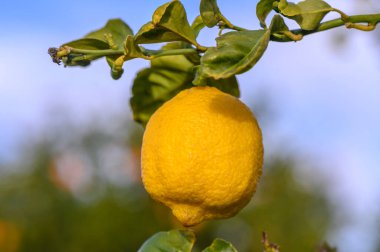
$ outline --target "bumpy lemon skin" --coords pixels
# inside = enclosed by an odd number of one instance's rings
[[[248,107],[237,98],[211,87],[194,87],[183,91],[160,107],[152,116],[147,124],[143,139],[142,150],[142,179],[145,187],[151,197],[171,208],[173,213],[184,226],[193,226],[205,220],[230,217],[238,213],[251,199],[262,172],[263,154],[262,134],[255,117]]]

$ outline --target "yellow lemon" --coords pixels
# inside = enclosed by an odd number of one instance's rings
[[[183,91],[160,107],[152,116],[147,124],[143,139],[142,150],[142,178],[145,188],[152,197],[171,208],[173,213],[184,226],[193,226],[205,220],[231,217],[240,211],[251,199],[262,171],[263,153],[262,134],[254,115],[245,104],[238,99],[213,87],[194,87]]]

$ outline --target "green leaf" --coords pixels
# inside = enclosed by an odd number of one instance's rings
[[[108,44],[103,41],[97,39],[89,38],[82,38],[84,39],[80,39],[69,42],[62,45],[63,46],[67,46],[79,49],[96,50],[101,50],[108,49],[110,48]]]
[[[278,9],[280,13],[288,17],[298,15],[302,12],[301,11],[298,5],[292,2],[287,2],[287,0],[281,0],[277,3],[276,4]]]
[[[191,26],[191,28],[193,31],[195,35],[195,37],[198,37],[199,33],[205,26],[205,25],[201,16],[200,15],[196,17],[193,22]]]
[[[273,9],[273,4],[278,0],[260,0],[257,5],[256,8],[256,14],[260,22],[261,27],[266,28],[266,24],[265,21],[268,15]]]
[[[136,34],[135,39],[136,43],[141,44],[157,43],[161,42],[180,41],[185,41],[195,45],[198,45],[196,41],[196,37],[188,22],[186,12],[181,2],[177,1],[173,1],[163,5],[156,9],[154,13],[152,18],[152,22],[149,22],[140,28],[139,32]]]
[[[103,28],[99,29],[88,34],[82,39],[76,40],[63,45],[77,49],[96,50],[101,50],[114,49],[116,50],[125,49],[124,46],[128,46],[128,38],[133,41],[133,33],[129,26],[120,19],[110,19]],[[70,66],[77,66],[75,65],[85,66],[89,65],[91,61],[103,57],[101,54],[91,54],[85,55],[85,53],[79,54],[70,53],[67,57],[61,58],[65,65]],[[124,71],[121,69],[114,69],[114,63],[116,59],[123,55],[123,53],[106,57],[107,62],[111,68],[111,76],[115,79],[119,79]],[[136,56],[136,52],[133,50],[133,56]],[[129,46],[130,50],[133,47]],[[129,52],[126,50],[127,54]]]
[[[216,80],[211,78],[206,79],[205,81],[205,85],[215,87],[224,92],[232,95],[236,97],[240,97],[240,92],[238,84],[238,82],[235,75],[230,77],[229,78]]]
[[[153,67],[144,69],[138,73],[133,83],[132,92],[132,97],[130,100],[131,107],[133,112],[133,116],[135,121],[145,126],[152,114],[166,101],[170,99],[183,89],[191,87],[191,79],[186,73],[173,71],[166,69]]]
[[[198,52],[194,51],[194,53],[188,54],[183,55],[194,65],[198,65],[200,64],[201,56]],[[189,48],[193,48],[192,45],[186,42],[177,42],[173,43],[170,44],[174,45],[177,45],[177,48],[170,48],[173,49],[179,49],[183,48],[184,49]]]
[[[290,38],[294,40],[295,41],[302,39],[302,35],[297,35],[292,33],[289,29],[284,20],[282,16],[278,15],[274,15],[271,21],[270,28],[269,28],[271,32],[271,40],[274,41],[283,41],[281,40]]]
[[[333,10],[333,8],[323,0],[305,0],[300,2],[296,4],[292,3],[287,3],[286,0],[280,0],[278,7],[280,13],[287,17],[296,21],[300,25],[301,29],[306,30],[312,30],[316,29],[326,14]]]
[[[165,102],[169,100],[182,90],[192,87],[192,82],[195,76],[194,67],[194,63],[187,57],[183,55],[175,55],[171,56],[165,56],[156,58],[151,61],[151,67],[144,69],[137,74],[132,87],[132,97],[130,100],[131,107],[133,112],[134,120],[139,123],[145,126],[152,114]],[[237,81],[234,75],[230,78],[221,80],[206,79],[206,85],[213,86],[225,92],[235,96],[239,96],[239,90]],[[171,43],[161,48],[164,50],[186,48],[186,43],[182,42],[177,42],[175,43]]]
[[[154,59],[151,62],[151,67],[144,69],[137,74],[132,87],[132,97],[130,100],[131,107],[133,112],[134,120],[145,126],[152,114],[166,101],[174,97],[177,93],[186,88],[190,88],[192,85],[191,83],[194,77],[193,70],[193,65],[184,55],[177,55],[173,56],[165,56]]]
[[[201,59],[201,64],[198,70],[196,79],[193,84],[199,85],[203,84],[206,78],[222,79],[230,77],[237,74],[243,73],[253,67],[261,57],[265,51],[269,42],[270,34],[270,30],[257,30],[253,31],[247,31],[229,32],[217,38],[217,47],[209,48]]]
[[[135,42],[133,36],[129,35],[128,35],[126,39],[125,38],[124,48],[126,60],[132,59],[135,58],[144,58],[148,59],[142,52],[140,48]]]
[[[289,29],[287,25],[285,23],[284,19],[279,15],[275,15],[272,19],[270,26],[271,33],[280,33],[285,31],[289,31]]]
[[[152,21],[154,25],[159,26],[171,31],[179,36],[183,38],[183,40],[195,45],[197,44],[196,40],[196,36],[191,28],[187,19],[187,15],[184,7],[180,1],[173,1],[158,8],[153,15]]]
[[[154,235],[147,240],[137,252],[190,252],[192,248],[195,241],[195,237],[194,233],[188,230],[173,230],[166,232],[159,232]]]
[[[224,240],[217,238],[219,239],[215,239],[211,245],[201,252],[237,252],[236,248],[230,243]]]
[[[172,32],[162,27],[157,27],[151,22],[149,22],[144,25],[143,25],[135,36],[135,42],[138,44],[145,44],[156,43],[165,42],[178,41],[182,41],[183,39],[175,33]]]
[[[98,30],[94,31],[90,33],[85,36],[87,38],[91,38],[100,40],[110,45],[111,48],[116,49],[121,49],[123,48],[123,44],[128,35],[133,35],[133,32],[129,26],[124,22],[120,19],[112,19],[108,21],[104,27]]]
[[[221,19],[222,15],[218,7],[217,2],[216,0],[201,0],[200,6],[200,10],[201,16],[205,25],[210,28],[215,26]]]
[[[101,40],[89,38],[82,38],[84,39],[80,39],[72,41],[62,45],[61,47],[66,46],[78,49],[93,50],[102,50],[109,49],[109,45]],[[89,56],[84,59],[78,60],[78,58],[81,58],[82,54],[70,54],[70,55],[63,57],[62,60],[65,66],[86,66],[90,65],[91,61],[95,60],[102,57],[103,56],[99,56],[93,55]]]

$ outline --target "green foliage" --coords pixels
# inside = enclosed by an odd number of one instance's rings
[[[192,29],[196,37],[198,36],[200,31],[205,27],[205,25],[201,16],[200,15],[196,17],[191,26]]]
[[[222,20],[222,15],[217,4],[217,0],[201,0],[200,5],[200,13],[203,21],[206,26],[210,28],[214,27],[218,22]]]
[[[201,59],[201,63],[194,84],[198,85],[203,84],[205,78],[224,79],[247,71],[254,66],[261,57],[266,49],[269,42],[270,34],[270,30],[259,30],[255,31],[247,31],[229,32],[217,38],[217,47],[209,48]]]
[[[100,40],[91,38],[85,38],[73,41],[72,41],[64,45],[70,47],[87,50],[104,50],[109,49],[109,45],[106,43]],[[79,54],[78,55],[74,54],[69,54],[69,55],[62,57],[62,60],[66,67],[67,66],[86,66],[90,65],[91,61],[95,60],[99,58],[103,57],[103,55],[93,55],[85,57],[80,57],[83,55]]]
[[[154,235],[146,241],[138,251],[139,252],[159,252],[166,251],[191,252],[191,250],[195,241],[195,237],[194,233],[188,230],[173,230],[166,232],[160,232]]]
[[[128,42],[128,37],[133,36],[133,32],[129,26],[120,19],[110,19],[103,28],[92,32],[88,34],[83,38],[63,44],[60,48],[66,50],[61,58],[65,66],[87,66],[92,61],[105,56],[107,61],[111,68],[111,76],[115,79],[120,78],[123,72],[121,65],[115,65],[115,61],[120,57],[124,55],[124,47]],[[125,57],[122,62],[131,59],[136,57]],[[137,56],[142,58],[142,53]],[[125,54],[129,55],[127,50]],[[107,55],[103,54],[108,51]]]
[[[289,31],[289,29],[284,20],[280,15],[274,15],[274,16],[271,22],[270,29],[272,33],[272,34],[276,34],[283,33],[287,31]]]
[[[68,66],[87,66],[94,60],[105,57],[111,68],[111,76],[115,79],[119,79],[123,73],[123,63],[128,60],[139,58],[150,60],[152,67],[141,71],[137,76],[133,86],[131,103],[136,121],[144,125],[148,120],[151,114],[163,103],[184,88],[188,88],[194,85],[211,85],[222,86],[221,90],[236,94],[238,89],[235,75],[248,71],[258,62],[264,53],[270,40],[279,42],[296,41],[301,40],[306,35],[339,26],[344,25],[348,28],[354,28],[362,30],[373,30],[380,19],[380,15],[362,15],[350,17],[321,0],[305,0],[298,3],[287,2],[287,0],[260,0],[256,7],[256,14],[262,30],[249,30],[234,25],[221,13],[216,0],[201,0],[199,8],[200,14],[190,26],[185,8],[180,1],[174,0],[159,6],[152,15],[152,20],[141,27],[135,36],[129,26],[119,19],[112,19],[102,28],[90,33],[83,38],[64,44],[59,48],[50,48],[49,53],[56,64],[62,62]],[[211,28],[217,25],[220,30],[219,35],[216,39],[216,46],[204,47],[197,42],[197,36],[204,27]],[[141,44],[162,43],[164,42],[181,42],[183,46],[161,50],[152,50],[144,48]],[[171,68],[166,66],[169,60],[178,60],[183,61],[185,56],[192,64],[191,68],[181,65]],[[321,21],[329,11],[337,11],[342,18],[326,22],[322,28]],[[301,29],[289,30],[283,17],[297,21]],[[266,24],[266,19],[272,10],[280,14],[273,17],[269,29]],[[166,56],[164,67],[156,67],[154,62],[157,58]],[[222,34],[224,29],[229,29],[235,31]],[[149,98],[143,99],[142,94],[147,94]],[[230,83],[231,88],[225,87],[226,83]],[[365,22],[368,26],[357,24]]]
[[[12,174],[0,178],[0,220],[8,220],[20,228],[21,236],[21,241],[18,252],[48,251],[63,252],[72,252],[91,251],[95,252],[114,251],[136,251],[143,241],[155,231],[169,228],[169,215],[148,197],[141,185],[137,184],[124,185],[120,187],[106,183],[96,170],[92,170],[94,177],[86,192],[78,195],[64,189],[52,176],[55,155],[50,152],[54,147],[49,144],[43,144],[39,146],[35,146],[36,150],[33,160],[19,173]],[[84,149],[80,153],[97,166],[99,161],[94,153],[99,151],[98,146],[104,147],[110,144],[111,139],[107,136],[102,136],[100,132],[87,134],[81,137],[82,144]],[[160,215],[165,221],[156,218],[160,211],[164,213]]]
[[[135,38],[136,43],[140,44],[157,43],[162,42],[179,41],[183,41],[188,42],[191,44],[197,44],[195,35],[188,22],[186,12],[183,6],[180,1],[173,1],[159,7],[154,13],[151,22],[149,22],[142,27],[136,35]]]
[[[155,234],[144,242],[144,243],[138,251],[139,252],[169,252],[173,251],[180,252],[191,252],[193,246],[195,242],[195,235],[192,231],[188,230],[172,230],[165,232],[159,232]],[[212,244],[201,252],[238,252],[231,243],[221,239],[215,239]]]
[[[174,56],[167,56],[158,58],[151,61],[151,67],[141,70],[137,75],[134,81],[132,89],[132,96],[130,102],[135,121],[139,122],[145,125],[154,111],[166,101],[172,98],[180,91],[191,86],[191,82],[193,78],[193,71],[192,69],[193,65],[184,55],[176,55]],[[170,46],[179,45],[177,44],[172,44]]]
[[[135,120],[143,125],[147,123],[150,117],[162,104],[170,99],[183,89],[189,88],[193,85],[191,83],[194,78],[194,63],[189,60],[189,58],[183,55],[174,55],[172,56],[164,56],[151,60],[151,67],[144,69],[137,74],[132,87],[132,96],[130,102],[134,117]],[[235,96],[239,96],[239,90],[235,75],[229,78],[220,80],[206,79],[207,85],[216,87],[221,90]],[[165,46],[163,50],[177,49],[190,46],[182,43],[172,43]],[[199,57],[196,53],[193,58]]]
[[[99,40],[109,45],[110,48],[115,49],[123,49],[124,42],[129,35],[133,35],[133,31],[132,30],[125,22],[120,19],[112,19],[108,21],[104,27],[98,30],[92,32],[86,35],[85,38],[90,38]]]
[[[292,3],[285,0],[280,0],[277,6],[279,12],[285,16],[296,21],[300,25],[301,29],[306,30],[312,30],[316,29],[319,24],[327,13],[334,10],[330,5],[325,2],[321,0],[306,0],[302,1],[297,4]]]
[[[129,26],[120,19],[110,19],[103,28],[99,29],[90,33],[85,36],[87,38],[92,38],[97,39],[103,41],[108,44],[111,49],[116,50],[123,50],[125,45],[125,52],[130,57],[122,59],[125,61],[134,58],[138,57],[142,57],[142,54],[137,54],[138,49],[136,49],[134,45],[131,45],[131,39],[133,35],[133,32]],[[120,64],[115,64],[116,60],[123,55],[121,52],[120,54],[107,56],[106,57],[107,62],[111,68],[111,75],[113,79],[119,79],[124,72]],[[130,51],[132,47],[135,50]],[[130,55],[132,51],[133,55]]]
[[[261,27],[266,28],[266,23],[265,21],[268,15],[273,9],[273,4],[279,0],[260,0],[257,5],[256,10],[256,14],[260,22]]]
[[[68,43],[64,44],[64,46],[67,46],[79,49],[96,50],[103,50],[108,49],[110,48],[109,44],[101,40],[93,38],[82,38],[84,39],[80,39],[72,41]],[[101,57],[103,56],[98,56],[98,58]]]
[[[201,252],[237,252],[237,251],[233,246],[232,244],[222,239],[215,239],[211,245]]]

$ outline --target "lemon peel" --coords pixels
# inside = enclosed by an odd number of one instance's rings
[[[195,87],[182,91],[159,108],[151,117],[144,133],[142,148],[142,179],[145,187],[151,197],[171,208],[174,216],[185,226],[192,226],[210,219],[228,218],[238,213],[252,198],[262,171],[263,157],[263,148],[261,131],[254,115],[245,104],[238,99],[213,87]]]

